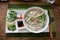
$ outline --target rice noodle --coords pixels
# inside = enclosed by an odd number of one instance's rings
[[[29,12],[27,12],[27,14],[25,15],[26,17],[25,17],[25,22],[26,22],[26,24],[29,29],[33,30],[33,31],[37,31],[43,28],[41,24],[41,22],[42,20],[41,20],[41,17],[38,18],[34,18],[36,16],[40,15],[43,12],[37,9],[32,9],[32,10],[30,10]],[[34,17],[33,17],[34,16]]]

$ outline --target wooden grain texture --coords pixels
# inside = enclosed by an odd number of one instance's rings
[[[39,1],[41,2],[21,2],[14,0],[9,0],[11,1],[4,3],[6,2],[0,2],[0,40],[60,40],[60,9],[59,11],[58,6],[55,6],[59,4],[57,1],[56,4],[52,6],[52,8],[54,12],[53,11],[54,17],[54,21],[56,28],[57,35],[56,33],[56,35],[57,37],[52,39],[46,38],[34,37],[6,37],[5,32],[5,27],[6,23],[5,25],[6,21],[6,18],[5,20],[6,16],[6,15],[8,4],[47,4],[43,1],[44,2]]]
[[[56,0],[55,3],[56,5],[60,5],[60,0]]]

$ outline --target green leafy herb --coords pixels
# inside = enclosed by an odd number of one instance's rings
[[[16,29],[16,28],[13,22],[9,22],[8,25],[8,30],[15,31]]]
[[[42,26],[44,27],[45,24],[44,24],[46,17],[47,16],[43,14],[41,17],[42,21]]]
[[[17,16],[16,17],[17,13],[13,11],[10,11],[9,14],[10,15],[6,18],[9,20],[6,20],[11,22],[15,20],[16,20]]]

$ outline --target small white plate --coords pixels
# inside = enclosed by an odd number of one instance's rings
[[[21,19],[17,19],[15,23],[16,27],[17,27],[19,28],[17,29],[21,29],[26,28],[22,26],[22,27],[18,27],[18,25],[18,21],[22,21],[23,23],[23,20]]]

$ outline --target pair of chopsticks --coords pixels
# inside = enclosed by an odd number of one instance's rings
[[[53,38],[52,27],[51,22],[51,18],[49,21],[49,26],[50,38]],[[50,10],[48,10],[48,13],[50,19]]]

